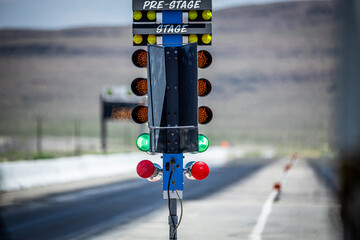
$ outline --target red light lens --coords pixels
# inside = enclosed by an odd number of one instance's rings
[[[151,161],[147,160],[142,160],[137,166],[137,172],[139,176],[143,178],[147,178],[151,177],[154,173],[155,169],[154,165]]]
[[[192,166],[191,173],[194,178],[198,180],[202,180],[206,178],[209,174],[209,168],[207,164],[204,162],[201,161],[197,162]]]

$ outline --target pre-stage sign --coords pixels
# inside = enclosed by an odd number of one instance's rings
[[[212,1],[210,0],[157,0],[133,0],[133,10],[141,10],[139,11],[146,10],[153,10],[157,11],[168,10],[203,10],[212,9]]]

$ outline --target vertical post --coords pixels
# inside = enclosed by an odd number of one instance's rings
[[[174,236],[175,227],[177,224],[177,201],[176,196],[174,200],[173,198],[175,197],[170,196],[169,203],[169,215],[170,213],[169,220],[169,238],[170,240],[177,239],[177,234],[176,231]],[[162,14],[163,14],[162,18],[163,22],[163,24],[181,24],[182,22],[182,11],[163,11]],[[181,46],[182,42],[182,35],[164,35],[163,38],[163,45],[166,46]],[[181,160],[181,174],[178,174],[182,176],[183,176],[182,171],[182,162],[183,154],[177,154],[176,158]],[[166,164],[165,161],[166,155],[165,153],[163,158],[164,164],[164,168]],[[168,184],[168,183],[165,179],[165,174],[164,176],[164,186]],[[177,184],[181,184],[181,191],[182,189],[182,184],[183,184],[182,180]],[[169,187],[175,187],[173,185]],[[165,167],[164,170],[166,170]],[[165,193],[164,196],[165,198]]]
[[[130,147],[129,141],[131,134],[131,130],[133,129],[126,126],[124,126],[123,137],[123,141],[124,145],[123,143],[124,148],[123,150],[125,151],[129,149]]]
[[[178,223],[177,210],[177,199],[170,199],[169,202],[169,208],[170,212],[169,213],[169,238],[170,240],[174,240],[177,239],[177,230],[176,232],[175,229]],[[175,231],[175,233],[173,232]]]
[[[81,153],[81,146],[80,139],[81,135],[80,122],[79,120],[75,120],[74,123],[74,155],[80,155]]]
[[[183,197],[183,154],[163,154],[163,198],[168,200],[169,208],[169,240],[177,239],[176,228],[178,222],[177,211],[177,199]]]
[[[103,153],[106,153],[106,139],[107,131],[106,127],[105,110],[105,103],[101,96],[100,97],[100,126],[100,136],[101,146]]]
[[[103,153],[106,153],[107,151],[107,147],[106,140],[107,136],[106,121],[104,118],[101,118],[101,145]]]
[[[344,232],[344,240],[351,240],[360,239],[360,207],[359,203],[360,187],[360,113],[359,104],[360,98],[359,94],[360,88],[360,71],[359,67],[360,55],[360,2],[356,0],[349,0],[347,1],[341,1],[343,8],[344,23],[342,35],[343,60],[342,65],[342,77],[338,83],[340,96],[338,110],[339,122],[337,136],[340,160],[340,191],[341,215]]]
[[[42,154],[42,137],[43,133],[42,124],[42,118],[38,116],[36,122],[36,131],[37,147],[37,154],[40,155]]]

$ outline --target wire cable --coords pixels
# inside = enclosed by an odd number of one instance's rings
[[[172,214],[171,216],[170,200],[170,186],[171,178],[173,174],[173,167],[170,172],[169,180],[168,185],[167,191],[168,199],[168,205],[169,215],[171,219],[172,223],[175,229],[175,224]]]
[[[177,230],[182,220],[183,212],[183,206],[182,201],[179,194],[176,186],[176,183],[175,178],[173,173],[172,177],[173,176],[174,185],[176,193],[180,202],[181,210],[179,221],[174,230],[173,234],[173,238],[174,238]],[[173,170],[173,164],[172,166],[172,172]]]
[[[172,239],[175,239],[175,235],[180,224],[182,220],[183,212],[183,206],[182,201],[178,192],[176,184],[175,176],[174,171],[175,171],[173,162],[170,162],[171,166],[171,168],[169,178],[167,191],[168,201],[168,205],[169,215],[171,219],[172,223],[172,224],[174,227],[173,233],[172,235]],[[170,202],[170,187],[171,179],[173,179],[173,183],[174,185],[175,191],[180,202],[181,208],[181,212],[178,224],[176,225],[175,226],[175,222],[171,213]]]

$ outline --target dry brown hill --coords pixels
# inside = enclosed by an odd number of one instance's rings
[[[327,143],[333,98],[337,88],[332,81],[337,72],[337,57],[339,50],[337,38],[338,11],[333,1],[316,1],[312,2],[288,2],[240,7],[214,12],[213,29],[213,46],[208,48],[213,53],[214,63],[208,70],[199,70],[199,76],[208,78],[213,84],[213,92],[209,97],[199,100],[214,110],[214,119],[208,126],[202,127],[202,131],[210,135],[215,142],[228,138],[233,143],[248,141],[322,147]],[[133,51],[130,27],[95,27],[91,28],[69,29],[58,31],[0,30],[0,135],[7,135],[31,133],[33,125],[32,121],[38,115],[53,119],[60,119],[59,127],[47,134],[60,134],[63,121],[74,118],[81,119],[88,124],[84,134],[91,135],[98,135],[99,93],[103,85],[129,84],[135,77],[146,76],[146,71],[133,67],[129,57]]]

